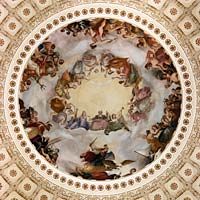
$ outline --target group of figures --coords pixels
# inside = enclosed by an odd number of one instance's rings
[[[137,104],[132,98],[132,101],[140,107],[146,107],[142,110],[146,112],[145,108],[148,106],[149,111],[152,107],[146,102],[146,106],[144,106],[144,99],[151,96],[151,92],[149,87],[138,89],[138,86],[142,79],[135,65],[130,63],[128,58],[117,57],[107,50],[99,55],[95,54],[90,51],[85,52],[80,60],[76,61],[72,68],[73,69],[67,69],[58,80],[55,89],[56,96],[52,97],[50,102],[51,108],[55,113],[53,116],[53,121],[63,126],[68,129],[84,128],[87,130],[104,130],[105,134],[109,134],[109,132],[118,130],[124,128],[127,130],[129,130],[126,122],[123,115],[123,107],[119,109],[119,113],[110,113],[106,112],[105,115],[102,110],[99,110],[97,114],[88,120],[86,111],[82,111],[81,115],[77,117],[78,110],[73,104],[70,100],[70,94],[69,89],[75,89],[81,84],[83,79],[85,80],[89,80],[92,73],[103,73],[105,78],[106,77],[110,76],[111,79],[119,79],[119,84],[123,84],[124,87],[133,87],[133,96],[136,96]],[[130,111],[130,117],[136,122],[145,117],[144,112],[143,114],[138,111]]]
[[[81,154],[80,157],[84,163],[85,164],[81,167],[76,167],[75,171],[71,173],[72,175],[76,176],[80,176],[86,179],[104,180],[109,179],[117,179],[121,177],[120,174],[112,173],[112,170],[119,169],[123,166],[128,165],[136,161],[131,160],[125,160],[122,162],[118,164],[115,161],[115,156],[113,152],[109,150],[109,148],[107,144],[106,144],[101,148],[97,147],[96,148],[94,144],[96,139],[90,143],[88,151]],[[128,174],[123,175],[123,177],[127,176],[137,171],[133,167]]]
[[[19,99],[20,111],[20,115],[23,121],[23,125],[27,132],[27,134],[30,140],[40,154],[44,156],[47,161],[54,165],[56,165],[56,161],[58,157],[59,149],[55,148],[53,145],[55,141],[49,141],[49,137],[45,137],[44,134],[45,131],[50,131],[52,124],[49,122],[44,123],[38,119],[38,112],[32,107],[30,107],[26,108],[22,99]]]
[[[178,124],[178,120],[181,112],[182,95],[181,90],[180,83],[177,72],[171,60],[167,54],[165,53],[163,48],[160,48],[155,51],[149,50],[147,54],[147,58],[148,62],[145,66],[146,69],[151,70],[157,79],[166,81],[166,88],[170,87],[173,83],[179,86],[171,89],[172,93],[169,96],[169,97],[164,100],[164,114],[162,118],[161,117],[161,122],[157,122],[159,123],[153,125],[151,131],[149,130],[146,131],[147,135],[147,142],[150,144],[151,148],[152,155],[154,156],[156,152],[160,151],[162,152],[165,148],[168,143],[171,139],[174,132]]]
[[[75,38],[78,34],[82,33],[91,37],[92,41],[91,45],[89,46],[93,49],[97,47],[99,45],[112,42],[112,41],[116,40],[116,37],[105,37],[115,33],[121,36],[121,37],[131,39],[136,39],[137,41],[137,47],[140,47],[139,48],[148,46],[152,47],[156,47],[160,46],[155,39],[150,36],[147,34],[141,29],[132,25],[132,24],[126,22],[120,21],[116,19],[111,19],[98,18],[94,19],[84,20],[81,21],[72,23],[65,27],[60,30],[64,32],[69,35],[72,34]]]
[[[87,34],[91,36],[93,43],[90,44],[91,48],[95,48],[99,44],[111,42],[116,39],[118,35],[123,38],[127,38],[136,41],[137,48],[148,48],[147,57],[146,56],[147,62],[145,68],[148,70],[153,70],[154,75],[159,79],[167,81],[166,87],[168,87],[173,83],[179,84],[178,75],[174,66],[171,59],[162,46],[152,37],[143,31],[143,30],[128,23],[113,19],[94,19],[90,20],[81,20],[83,21],[73,23],[62,29],[61,31],[65,32],[68,34],[72,34],[74,37],[81,33]],[[109,63],[109,69],[116,68],[122,68],[125,78],[129,72],[130,74],[132,64],[126,68],[126,62],[121,60],[114,60]],[[110,37],[105,37],[113,33],[117,34],[111,39],[107,39]],[[105,60],[109,59],[109,55],[105,55]],[[92,60],[92,57],[87,57]]]
[[[89,50],[85,52],[80,60],[76,61],[71,70],[67,69],[62,75],[60,79],[59,78],[55,87],[55,91],[58,96],[66,99],[70,99],[69,90],[71,88],[75,89],[80,85],[82,80],[88,80],[91,73],[104,73],[105,78],[106,77],[112,74],[112,79],[119,79],[119,83],[125,85],[123,86],[128,87],[139,84],[141,80],[138,71],[134,65],[135,64],[130,63],[128,58],[117,57],[107,50],[104,50],[101,54],[97,56],[97,52]]]
[[[32,81],[35,80],[37,84],[41,85],[41,89],[45,89],[45,85],[44,85],[40,83],[40,79],[44,76],[48,76],[49,75],[52,77],[54,77],[59,69],[59,65],[62,65],[64,62],[64,60],[60,58],[60,56],[59,52],[55,51],[55,47],[56,47],[52,42],[46,41],[41,44],[40,44],[31,57],[27,66],[24,70],[22,77],[22,80],[20,86],[20,91],[22,92],[26,91],[30,88],[31,84]]]
[[[125,130],[129,131],[129,129],[125,120],[122,113],[123,109],[123,107],[120,112],[116,114],[109,114],[107,111],[104,115],[102,110],[98,111],[98,114],[93,117],[89,119],[88,118],[86,111],[83,111],[80,116],[77,116],[77,113],[78,109],[74,108],[74,107],[71,103],[66,106],[68,107],[65,107],[62,101],[56,97],[50,101],[54,105],[51,107],[55,110],[55,103],[58,107],[63,106],[63,110],[59,111],[61,112],[56,113],[52,116],[52,120],[67,129],[72,129],[70,130],[81,128],[83,128],[87,130],[91,130],[95,131],[104,130],[104,132],[107,136],[110,132],[119,130],[124,128]]]
[[[168,143],[171,139],[176,128],[178,124],[178,120],[181,112],[181,99],[182,101],[181,89],[182,88],[178,87],[174,89],[172,89],[172,93],[169,96],[169,97],[164,100],[164,114],[161,119],[161,121],[153,125],[152,124],[151,130],[147,130],[146,133],[146,139],[147,141],[150,145],[151,152],[150,156],[152,156],[151,160],[153,160],[155,155],[158,151],[162,152],[165,148]]]
[[[110,133],[120,130],[131,133],[131,126],[148,119],[148,115],[155,105],[155,100],[152,96],[153,92],[151,87],[144,84],[141,71],[129,58],[115,55],[109,49],[97,50],[99,45],[110,43],[115,41],[119,37],[134,41],[137,48],[142,49],[147,49],[146,62],[144,68],[147,71],[156,79],[164,84],[166,89],[170,89],[171,93],[168,97],[164,99],[164,114],[159,122],[152,125],[151,129],[147,130],[145,138],[149,146],[149,153],[148,157],[150,162],[154,160],[157,154],[162,152],[171,139],[178,124],[178,120],[180,115],[182,98],[180,83],[177,72],[169,56],[161,45],[153,38],[142,30],[128,23],[113,19],[90,19],[72,23],[60,30],[70,36],[76,37],[80,34],[88,36],[93,40],[90,44],[90,49],[83,53],[80,58],[72,66],[65,69],[57,79],[54,89],[54,94],[49,101],[49,106],[51,110],[51,122],[45,122],[40,121],[37,111],[31,106],[27,108],[24,105],[23,99],[19,99],[20,109],[20,113],[24,126],[29,138],[35,147],[51,164],[55,165],[59,155],[59,149],[54,147],[54,144],[61,141],[56,139],[49,140],[44,134],[51,130],[51,126],[57,125],[68,130],[80,129],[84,129],[88,131],[102,131],[108,138]],[[120,80],[117,82],[125,87],[131,87],[132,91],[132,97],[127,104],[128,108],[128,113],[124,113],[124,107],[120,108],[118,113],[103,112],[101,108],[95,116],[89,117],[86,110],[79,111],[70,100],[70,89],[74,90],[80,86],[84,80],[89,80],[91,74],[97,74],[99,73],[103,74],[105,78],[115,79]],[[51,41],[45,41],[36,49],[23,73],[20,88],[21,93],[28,91],[34,81],[41,86],[41,89],[45,89],[45,85],[41,84],[40,80],[45,76],[56,78],[60,68],[66,62],[60,56],[59,52],[55,51],[56,47]],[[77,167],[71,174],[75,176],[80,176],[86,179],[91,179],[100,180],[121,178],[119,174],[112,173],[112,170],[121,168],[121,166],[136,162],[132,160],[125,160],[119,164],[115,164],[115,156],[106,143],[102,148],[93,146],[96,139],[89,145],[89,150],[80,155],[83,163],[83,167]],[[136,172],[134,167],[129,174]]]

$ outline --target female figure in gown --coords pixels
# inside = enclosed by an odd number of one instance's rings
[[[80,117],[73,119],[73,120],[70,124],[69,122],[68,128],[71,129],[83,128],[87,130],[89,129],[89,124],[87,120],[87,115],[86,111],[83,111]]]

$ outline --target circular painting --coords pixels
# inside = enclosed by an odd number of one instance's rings
[[[54,32],[40,44],[31,56],[23,72],[20,87],[19,103],[21,120],[28,137],[38,152],[50,163],[60,170],[67,173],[84,179],[95,180],[118,179],[135,173],[159,157],[172,138],[177,126],[181,110],[182,94],[178,75],[171,59],[162,46],[151,36],[139,28],[128,23],[114,19],[92,18],[72,23]]]

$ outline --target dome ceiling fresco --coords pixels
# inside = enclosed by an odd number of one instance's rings
[[[0,4],[0,65],[1,69],[0,96],[0,124],[0,199],[11,200],[15,199],[22,200],[62,200],[66,199],[111,200],[123,199],[150,200],[166,200],[170,199],[187,200],[200,200],[200,170],[199,108],[200,42],[200,0],[187,0],[102,1],[28,0],[2,0]]]
[[[72,23],[51,34],[46,40],[39,45],[31,56],[23,72],[20,84],[20,92],[19,96],[20,114],[25,131],[35,148],[52,164],[58,168],[75,176],[87,179],[103,180],[125,177],[135,172],[151,162],[163,151],[171,139],[177,126],[181,110],[182,94],[178,74],[169,56],[161,45],[153,38],[142,30],[128,23],[113,19],[97,18]]]

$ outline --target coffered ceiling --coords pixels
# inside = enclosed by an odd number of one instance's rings
[[[70,199],[79,200],[85,199],[131,200],[135,199],[142,200],[200,200],[200,106],[200,68],[200,0],[112,0],[108,1],[100,0],[17,0],[0,0],[0,125],[0,199],[5,200],[55,200]],[[18,72],[35,45],[61,24],[66,24],[76,18],[98,17],[102,15],[107,17],[111,16],[120,19],[133,20],[135,24],[146,29],[164,45],[177,64],[176,65],[183,77],[183,82],[185,90],[184,117],[180,122],[181,126],[180,131],[172,142],[172,146],[167,151],[161,160],[139,175],[120,182],[115,183],[111,181],[103,184],[96,182],[83,183],[66,177],[54,171],[34,154],[28,146],[26,141],[17,123],[17,113],[14,112],[15,106],[15,84],[17,86]]]

